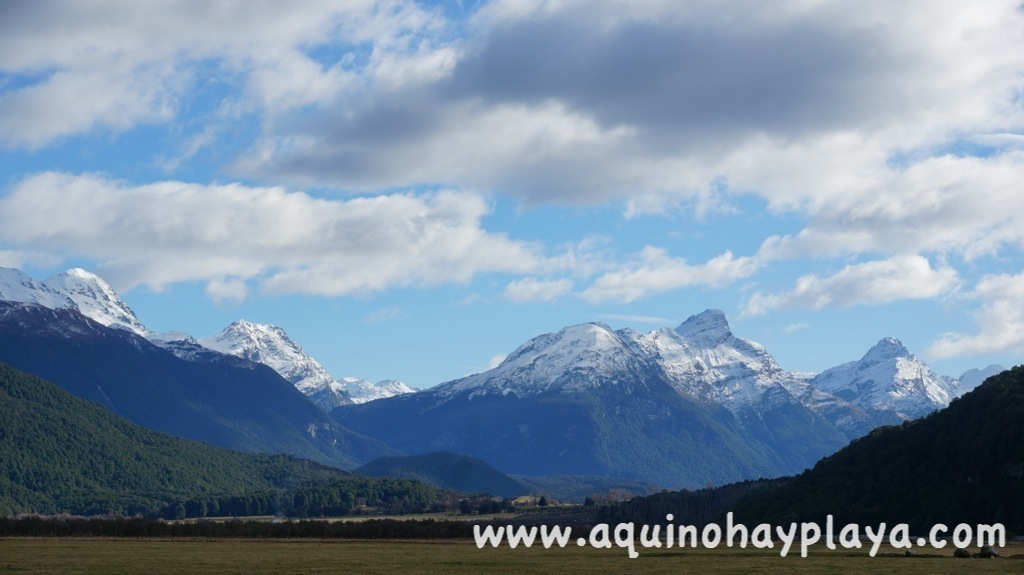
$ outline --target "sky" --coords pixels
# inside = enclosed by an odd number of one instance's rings
[[[336,377],[394,378],[422,388],[486,369],[531,337],[590,320],[645,331],[674,326],[709,307],[724,310],[736,335],[761,343],[786,370],[817,371],[859,358],[881,338],[895,336],[942,375],[1024,360],[1024,11],[1019,0],[777,1],[586,0],[213,2],[0,2],[0,264],[40,278],[82,266],[108,280],[149,329],[210,336],[238,318],[280,326]]]

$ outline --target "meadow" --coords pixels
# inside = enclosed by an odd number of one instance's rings
[[[569,547],[563,549],[479,548],[467,541],[238,540],[122,539],[59,538],[0,538],[0,573],[39,574],[98,574],[145,573],[157,575],[294,573],[299,574],[355,573],[372,574],[474,574],[509,573],[528,575],[609,574],[726,574],[773,573],[849,575],[856,574],[1024,574],[1024,559],[953,559],[951,549],[941,550],[943,558],[915,558],[880,556],[895,550],[883,547],[879,557],[868,557],[867,552],[844,550],[829,551],[823,546],[812,548],[807,559],[794,554],[783,558],[770,550],[742,549],[643,549],[638,559],[627,559],[624,550]],[[1005,557],[1024,553],[1024,545],[1016,544],[1001,550]]]

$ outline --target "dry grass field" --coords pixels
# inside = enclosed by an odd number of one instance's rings
[[[868,557],[867,552],[813,548],[806,559],[797,554],[782,558],[775,552],[750,549],[685,550],[641,549],[639,559],[628,559],[624,550],[569,547],[564,549],[478,548],[465,541],[223,540],[40,539],[15,538],[0,540],[0,573],[39,574],[104,574],[135,573],[184,575],[189,574],[323,574],[350,573],[373,574],[542,574],[559,575],[582,574],[743,574],[772,573],[848,575],[857,574],[1024,574],[1024,559],[953,559],[950,548],[943,550],[943,558]],[[1003,549],[1005,556],[1024,553],[1024,546],[1018,545]],[[883,547],[881,554],[895,551]]]

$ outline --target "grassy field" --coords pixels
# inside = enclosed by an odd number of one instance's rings
[[[868,557],[866,552],[813,548],[807,558],[791,555],[781,559],[776,552],[747,549],[689,550],[642,550],[639,559],[628,560],[623,550],[568,547],[564,549],[477,548],[470,542],[397,541],[229,540],[29,539],[0,539],[0,573],[41,574],[103,574],[136,573],[183,575],[187,574],[338,573],[393,574],[447,573],[452,574],[508,573],[513,574],[670,574],[826,573],[830,575],[863,574],[935,574],[1024,573],[1024,559],[952,559],[950,549],[943,550],[943,558]],[[1003,549],[1004,555],[1024,553],[1024,547],[1017,545]],[[882,553],[894,551],[883,547]]]

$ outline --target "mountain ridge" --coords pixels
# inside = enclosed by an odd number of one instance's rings
[[[133,311],[102,278],[81,268],[73,268],[39,282],[19,270],[0,267],[0,300],[38,304],[51,309],[74,309],[102,325],[135,333],[189,361],[211,361],[211,357],[204,349],[241,357],[270,366],[309,397],[312,402],[326,412],[338,405],[371,400],[416,391],[401,382],[386,380],[375,384],[359,378],[344,378],[340,382],[328,374],[321,364],[307,354],[280,327],[241,320],[232,323],[216,336],[200,339],[183,332],[156,333],[144,326]],[[345,385],[350,379],[352,386]]]

